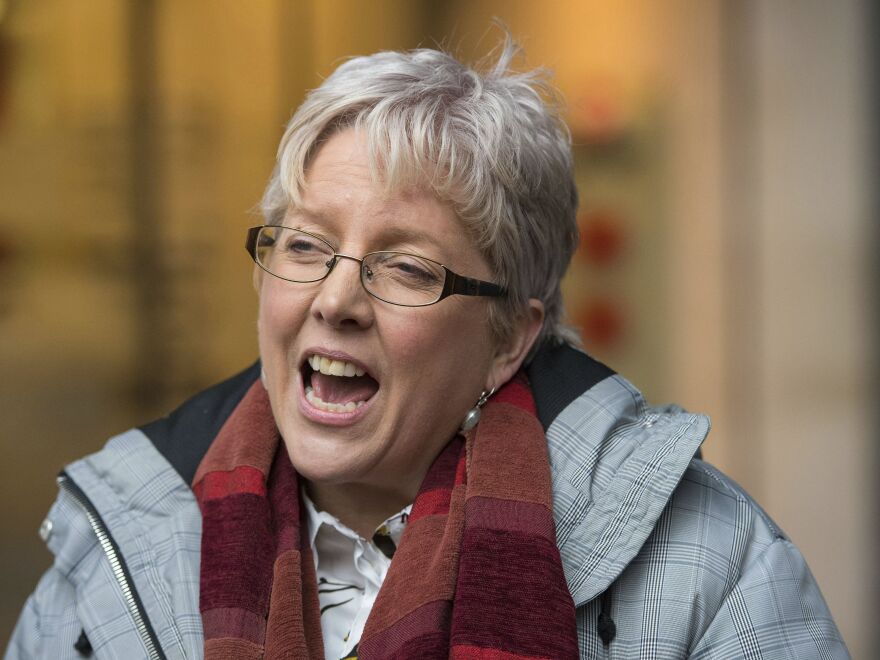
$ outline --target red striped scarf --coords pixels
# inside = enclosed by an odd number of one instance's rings
[[[443,658],[497,660],[578,658],[574,605],[567,588],[556,543],[552,510],[550,473],[545,438],[524,376],[507,383],[483,409],[480,424],[464,438],[457,435],[434,461],[417,494],[404,534],[365,626],[358,649],[360,660],[402,658]],[[196,472],[194,490],[203,515],[200,603],[207,659],[292,658],[324,658],[315,572],[299,496],[298,477],[279,438],[265,389],[257,380],[226,423]]]

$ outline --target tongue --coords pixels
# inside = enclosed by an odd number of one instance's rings
[[[375,394],[378,389],[378,383],[368,375],[357,377],[332,376],[315,372],[311,375],[311,385],[315,394],[324,402],[343,404],[350,402],[366,401]]]

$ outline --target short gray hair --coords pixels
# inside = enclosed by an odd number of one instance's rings
[[[515,322],[525,314],[530,297],[542,301],[546,316],[536,347],[544,340],[580,345],[579,334],[565,325],[560,283],[579,240],[576,218],[578,198],[573,176],[570,133],[559,115],[558,96],[544,71],[514,72],[510,65],[520,49],[507,34],[495,63],[478,72],[440,50],[420,49],[407,52],[383,52],[347,60],[316,89],[312,90],[289,122],[278,149],[276,167],[260,204],[267,224],[279,224],[290,207],[300,204],[307,166],[321,144],[337,131],[353,126],[365,134],[374,175],[392,189],[413,184],[430,190],[441,200],[450,204],[492,269],[496,281],[507,289],[508,297],[490,301],[489,320],[498,341],[508,340]]]

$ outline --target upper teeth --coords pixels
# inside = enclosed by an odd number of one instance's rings
[[[354,377],[355,376],[362,376],[367,372],[351,362],[331,359],[317,355],[312,355],[307,359],[312,369],[326,375]]]

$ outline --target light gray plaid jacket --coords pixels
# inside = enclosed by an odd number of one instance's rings
[[[557,536],[569,588],[576,604],[581,658],[701,659],[762,658],[848,658],[848,653],[820,592],[800,552],[764,512],[732,481],[694,455],[709,429],[708,419],[674,407],[651,408],[627,381],[612,374],[567,404],[546,429],[552,469]],[[51,530],[47,542],[56,559],[27,602],[6,653],[6,660],[25,658],[63,659],[83,657],[73,647],[84,633],[98,659],[150,657],[145,639],[153,638],[161,649],[153,657],[200,658],[203,642],[198,603],[201,516],[190,488],[141,431],[134,429],[111,440],[103,450],[69,466],[65,472],[91,502],[113,536],[101,546],[81,504],[65,489],[50,511]],[[122,556],[150,632],[138,627],[106,553],[108,542]]]

